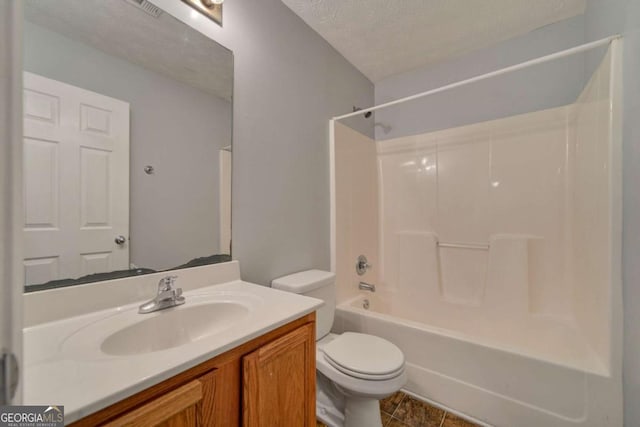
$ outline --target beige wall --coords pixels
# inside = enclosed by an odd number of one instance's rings
[[[568,239],[565,231],[567,218],[566,204],[568,172],[568,107],[563,107],[420,135],[379,142],[378,156],[381,174],[382,271],[380,280],[383,287],[414,297],[440,298],[450,303],[483,307],[489,311],[505,311],[565,316],[570,309],[570,283],[565,273]],[[491,250],[442,247],[436,250],[437,242],[491,246]],[[512,260],[513,253],[524,245],[526,249],[519,260]]]
[[[573,310],[576,320],[594,349],[605,363],[609,362],[610,319],[612,267],[610,258],[612,241],[611,228],[611,172],[612,160],[610,156],[612,147],[611,123],[609,111],[611,105],[610,68],[611,61],[609,52],[587,85],[575,105],[575,119],[573,123],[575,138],[572,148],[574,159],[572,211],[573,253]]]
[[[336,221],[336,255],[337,299],[338,303],[358,294],[358,281],[377,284],[379,266],[378,257],[378,178],[376,167],[376,145],[372,139],[340,123],[336,123],[335,130]],[[355,269],[356,259],[361,254],[365,254],[373,268],[362,276],[357,275]]]

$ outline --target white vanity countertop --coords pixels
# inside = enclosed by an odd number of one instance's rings
[[[236,280],[230,282],[194,289],[184,293],[186,304],[165,310],[180,310],[214,295],[224,299],[243,298],[250,302],[249,314],[223,330],[176,347],[150,353],[119,356],[108,355],[100,352],[100,343],[115,330],[155,316],[163,316],[163,311],[143,315],[137,314],[137,307],[143,301],[24,328],[25,367],[24,372],[24,404],[64,405],[66,423],[71,423],[134,394],[294,320],[312,312],[322,305],[322,301]]]

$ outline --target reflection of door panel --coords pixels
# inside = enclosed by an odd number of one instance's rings
[[[114,242],[117,235],[129,236],[129,104],[115,99],[30,73],[24,73],[24,182],[25,280],[27,284],[36,284],[62,278],[73,278],[88,274],[129,268],[129,248],[126,242],[119,246]]]

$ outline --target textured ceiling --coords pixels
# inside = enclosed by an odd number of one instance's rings
[[[439,63],[468,52],[483,48],[555,22],[584,13],[585,0],[281,0],[371,80],[375,82],[389,76],[424,66]]]
[[[34,23],[138,65],[155,71],[227,100],[231,100],[233,81],[233,58],[231,52],[212,40],[166,13],[162,13],[158,18],[151,16],[122,0],[29,0],[25,2],[25,18]]]

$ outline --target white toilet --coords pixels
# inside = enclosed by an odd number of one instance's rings
[[[323,300],[325,304],[317,311],[316,348],[317,388],[317,417],[331,427],[382,427],[378,400],[397,392],[406,382],[404,355],[400,349],[389,341],[372,335],[348,332],[339,335],[330,333],[334,318],[336,298],[334,273],[318,270],[308,270],[272,280],[272,288],[305,295]]]

